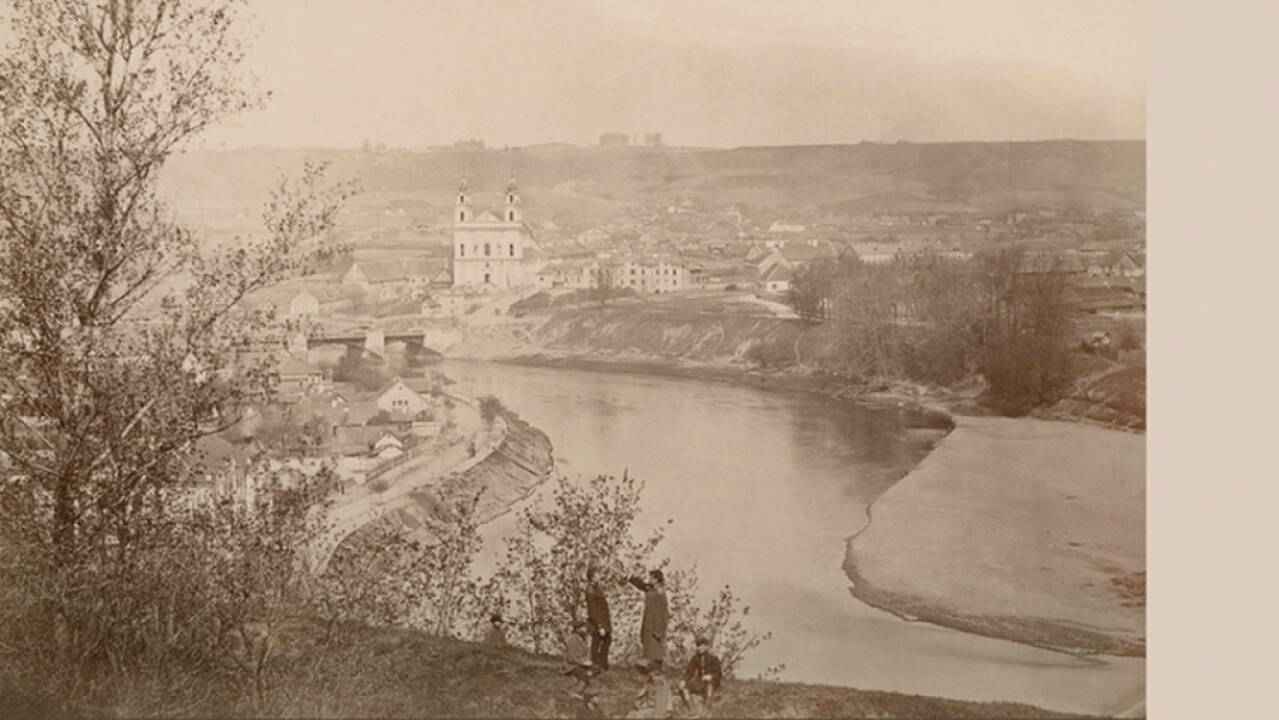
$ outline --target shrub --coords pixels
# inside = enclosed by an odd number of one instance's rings
[[[485,395],[479,399],[479,410],[481,418],[486,425],[491,427],[498,417],[505,409],[500,399],[492,395]]]
[[[610,602],[615,637],[637,637],[643,603],[635,601],[635,590],[625,582],[629,574],[643,574],[647,569],[662,568],[666,576],[666,590],[671,615],[667,643],[669,662],[680,666],[691,653],[696,635],[709,635],[725,663],[724,672],[730,675],[743,656],[770,637],[749,632],[742,622],[749,613],[729,587],[722,588],[704,611],[696,602],[697,585],[696,568],[671,570],[669,560],[657,554],[671,520],[646,537],[634,537],[632,527],[639,514],[643,485],[624,472],[623,477],[599,476],[582,485],[560,476],[547,509],[527,508],[518,519],[515,533],[507,539],[505,555],[495,576],[500,593],[489,602],[501,608],[510,628],[513,643],[541,653],[558,647],[561,631],[571,619],[583,618],[586,569],[595,567]],[[637,648],[618,646],[619,664],[636,660]]]

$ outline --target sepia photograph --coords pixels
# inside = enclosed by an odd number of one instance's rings
[[[1147,6],[1133,0],[0,0],[0,717],[257,718],[1143,718],[1147,716]]]

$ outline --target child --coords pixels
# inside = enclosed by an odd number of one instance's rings
[[[710,653],[710,640],[705,637],[698,637],[695,642],[696,652],[687,665],[683,678],[680,683],[680,693],[686,703],[691,705],[700,712],[707,710],[714,695],[719,690],[722,679],[722,668],[720,660]]]
[[[571,624],[571,631],[566,635],[564,658],[566,666],[564,674],[576,679],[580,685],[573,694],[584,693],[594,673],[591,661],[588,640],[587,623],[579,620]]]

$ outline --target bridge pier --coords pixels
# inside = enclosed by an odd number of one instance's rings
[[[385,357],[385,331],[380,328],[372,328],[367,331],[364,342],[364,348],[380,357]]]

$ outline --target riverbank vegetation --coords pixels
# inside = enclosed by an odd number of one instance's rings
[[[851,257],[811,264],[794,275],[788,300],[802,319],[828,324],[840,351],[832,358],[833,370],[857,377],[900,379],[950,386],[978,374],[986,380],[991,405],[1002,414],[1023,415],[1033,408],[1052,404],[1064,395],[1073,378],[1071,351],[1072,330],[1067,306],[1065,277],[1050,267],[1038,268],[1033,257],[1008,249],[964,260],[925,253],[906,260],[867,265]]]

